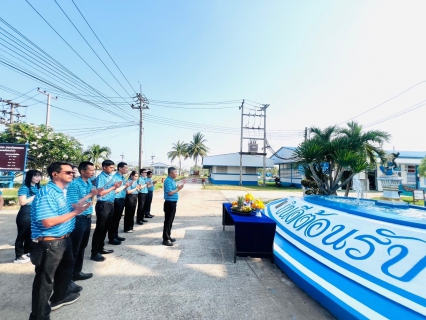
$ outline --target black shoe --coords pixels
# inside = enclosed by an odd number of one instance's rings
[[[121,243],[122,242],[116,239],[112,239],[114,240],[110,240],[109,239],[108,244],[115,245],[120,245]]]
[[[50,305],[51,310],[56,310],[63,306],[68,305],[73,303],[79,299],[80,295],[79,293],[70,293],[61,301],[55,302],[51,302]]]
[[[144,219],[142,219],[142,222],[148,222],[148,220]]]
[[[118,236],[116,236],[115,239],[119,241],[125,241],[125,238]]]
[[[90,259],[95,261],[98,262],[103,262],[105,260],[105,256],[104,258],[100,253],[95,254],[97,255],[92,255]]]
[[[146,215],[145,218],[152,218],[155,216],[150,214],[148,215]]]
[[[172,242],[175,242],[177,240],[174,238],[170,238],[171,243]]]
[[[141,221],[138,221],[137,223],[138,225],[142,225],[145,224]]]
[[[69,294],[73,293],[77,293],[81,291],[83,288],[80,286],[75,284],[74,281],[71,281],[68,287],[68,292]]]
[[[166,240],[161,243],[164,245],[169,246],[173,246],[173,242],[170,241],[170,240]]]
[[[93,275],[93,273],[86,273],[81,272],[73,274],[73,281],[86,280],[92,277]]]
[[[114,250],[110,249],[106,249],[104,248],[100,250],[100,254],[110,254],[114,252]]]

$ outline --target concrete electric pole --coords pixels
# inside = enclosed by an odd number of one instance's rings
[[[144,95],[142,95],[142,86],[140,86],[140,93],[136,95],[135,99],[137,99],[137,105],[132,104],[131,107],[134,109],[139,109],[140,113],[139,130],[139,169],[142,169],[143,150],[142,146],[143,138],[143,110],[145,109],[149,109],[148,105],[148,101]]]
[[[47,96],[47,103],[46,120],[46,126],[49,126],[50,118],[50,103],[51,99],[57,100],[58,98],[57,96],[53,97],[50,93],[48,93],[45,91],[41,91],[39,87],[37,90],[37,91]]]
[[[2,117],[0,120],[0,124],[12,124],[16,122],[19,122],[19,119],[25,117],[25,115],[21,115],[19,112],[15,112],[17,108],[22,107],[26,107],[28,106],[23,106],[18,103],[12,102],[12,100],[5,100],[1,99],[0,102],[4,102],[10,109],[10,111],[6,110],[1,110],[1,111],[5,117],[7,113],[8,115],[9,113],[9,120],[6,120],[8,119]],[[15,121],[14,119],[15,115],[18,119],[18,121]]]

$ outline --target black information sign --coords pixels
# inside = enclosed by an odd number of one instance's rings
[[[24,171],[26,162],[27,146],[26,144],[18,144],[0,143],[0,171]]]

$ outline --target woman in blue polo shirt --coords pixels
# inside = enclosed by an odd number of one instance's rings
[[[13,263],[21,263],[19,264],[30,262],[29,255],[34,246],[31,237],[31,229],[30,208],[36,194],[40,188],[40,181],[43,174],[37,170],[29,170],[26,174],[24,183],[18,191],[18,197],[21,207],[16,218],[16,221],[18,233],[15,243],[15,253],[16,257]]]
[[[128,233],[132,233],[134,228],[134,219],[138,198],[138,191],[140,190],[140,186],[138,182],[139,175],[137,171],[132,171],[129,177],[129,181],[132,181],[132,183],[126,190],[127,195],[125,199],[125,207],[124,228],[124,232]]]

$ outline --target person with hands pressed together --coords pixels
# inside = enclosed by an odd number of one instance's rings
[[[178,192],[184,187],[184,183],[177,186],[174,180],[177,176],[177,170],[173,167],[168,167],[168,177],[165,179],[163,187],[164,189],[164,198],[165,200],[164,205],[164,209],[165,217],[163,231],[163,240],[162,244],[168,246],[172,246],[176,239],[171,237],[171,232],[172,226],[176,212],[176,208],[178,199]]]
[[[93,207],[91,204],[82,214],[76,217],[75,227],[73,231],[71,232],[70,237],[72,241],[75,264],[73,270],[73,276],[72,281],[85,280],[90,278],[94,275],[91,273],[83,273],[82,271],[85,248],[87,247],[90,235],[91,227],[91,217],[93,213]],[[86,161],[79,163],[78,169],[80,176],[75,179],[73,183],[69,185],[67,193],[67,198],[70,204],[75,204],[79,202],[91,202],[93,197],[99,194],[104,189],[100,188],[98,189],[94,188],[90,180],[93,177],[95,170],[93,163]],[[76,286],[73,282],[69,285],[73,288]]]
[[[124,228],[124,233],[132,233],[134,226],[134,219],[138,198],[138,193],[140,189],[140,185],[138,183],[139,174],[135,171],[132,171],[129,178],[130,185],[127,187],[126,192],[127,194],[125,200],[125,205]]]
[[[85,211],[90,203],[80,202],[72,206],[68,202],[64,194],[64,187],[71,182],[73,178],[72,168],[70,164],[65,162],[54,162],[47,169],[51,181],[39,190],[33,201],[30,212],[32,237],[38,243],[30,256],[31,261],[35,266],[35,274],[32,292],[32,311],[29,319],[50,319],[50,311],[75,302],[79,297],[79,293],[69,291],[68,287],[71,280],[74,264],[74,258],[72,250],[72,243],[69,235],[75,227],[75,217]],[[48,302],[50,297],[50,306]]]
[[[151,205],[153,197],[153,193],[155,189],[155,185],[157,181],[154,181],[152,178],[152,171],[147,171],[147,175],[148,191],[147,196],[145,200],[143,211],[143,216],[146,218],[153,218],[154,216],[155,215],[151,215]]]
[[[96,227],[92,239],[92,249],[91,260],[101,262],[106,259],[101,255],[113,253],[113,250],[106,249],[104,248],[106,235],[110,225],[114,210],[115,190],[121,187],[122,181],[115,182],[112,178],[112,173],[114,170],[114,162],[110,160],[106,160],[102,162],[102,171],[92,182],[96,188],[103,188],[103,190],[99,193],[95,209],[97,219],[96,220]],[[115,240],[112,244],[121,244],[121,241]]]
[[[35,245],[31,238],[31,222],[30,213],[31,205],[40,187],[40,181],[43,174],[37,170],[30,170],[26,173],[24,182],[18,191],[18,197],[21,207],[16,217],[16,221],[18,233],[15,243],[15,257],[14,263],[22,264],[25,263],[30,262],[29,254],[33,249]]]
[[[142,225],[143,225],[144,222],[148,222],[148,220],[146,220],[145,221],[143,212],[144,206],[148,192],[148,186],[149,188],[147,177],[147,170],[145,169],[140,169],[140,176],[138,180],[139,186],[140,184],[140,189],[138,192],[138,196],[137,217],[137,224]]]
[[[117,166],[117,171],[113,177],[113,180],[122,182],[122,184],[119,188],[115,190],[114,206],[114,210],[113,215],[108,232],[109,244],[115,244],[114,241],[123,241],[126,239],[118,235],[118,230],[121,218],[125,205],[126,192],[126,188],[131,185],[132,182],[126,182],[124,175],[128,173],[128,168],[127,163],[123,162],[119,162]]]

